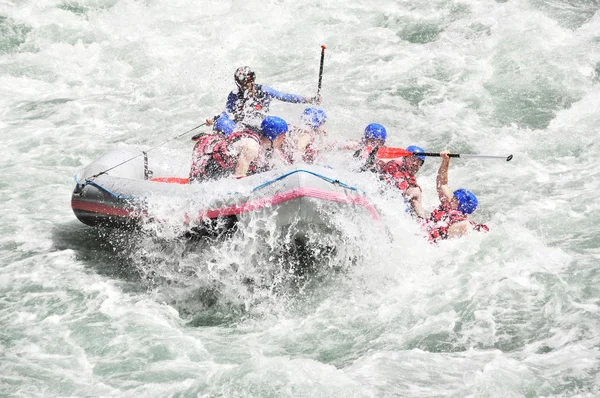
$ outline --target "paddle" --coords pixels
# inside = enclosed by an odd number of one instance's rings
[[[201,132],[191,137],[191,140],[195,141],[197,140],[204,135],[208,133],[204,132]],[[199,126],[198,126],[192,130],[188,131],[189,132],[190,132],[202,126],[207,125],[207,123],[206,122]],[[213,118],[213,123],[218,119],[221,115],[218,115]],[[185,134],[188,132],[184,133]]]
[[[102,171],[88,178],[86,178],[86,182],[94,179],[99,176],[104,174],[111,170],[137,158],[141,156],[146,156],[146,154],[155,149],[171,141],[181,137],[184,135],[189,133],[201,127],[206,125],[206,122],[193,128],[180,134],[165,141],[153,147],[146,151],[139,154],[116,165]],[[202,133],[198,135],[202,135]]]
[[[412,156],[413,155],[435,157],[440,157],[440,153],[431,153],[427,152],[423,153],[413,153],[402,148],[384,147],[380,147],[377,153],[377,157],[381,159],[390,159],[400,157]],[[507,161],[512,160],[513,156],[512,154],[505,156],[487,155],[465,154],[457,154],[451,153],[447,155],[452,158],[480,158],[499,159],[503,159]]]
[[[321,45],[321,52],[320,65],[319,76],[318,85],[317,98],[320,94],[322,82],[323,73],[324,59],[324,55],[326,47],[325,45]]]

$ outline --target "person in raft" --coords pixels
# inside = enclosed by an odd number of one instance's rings
[[[308,97],[280,92],[268,86],[255,83],[256,79],[256,74],[247,66],[242,66],[237,68],[234,74],[234,80],[236,85],[236,89],[229,93],[224,114],[226,115],[239,125],[260,132],[261,123],[268,114],[272,99],[276,99],[284,102],[319,104],[321,103],[321,96]],[[212,121],[209,119],[205,122],[210,125]]]
[[[366,158],[372,150],[378,147],[384,146],[387,138],[387,130],[383,125],[376,123],[371,123],[364,129],[363,139],[359,142],[355,142],[348,145],[345,149],[350,149],[355,150],[353,157],[357,158]]]
[[[486,232],[490,229],[485,225],[476,223],[467,216],[471,214],[475,211],[478,205],[478,199],[472,192],[463,188],[457,190],[452,193],[449,188],[448,183],[448,172],[450,160],[447,150],[440,153],[442,160],[437,176],[436,181],[438,195],[441,205],[432,212],[426,225],[427,231],[430,241],[435,242],[442,240],[461,237],[473,230]]]
[[[291,128],[287,135],[287,143],[289,146],[289,151],[299,156],[305,163],[313,163],[318,153],[318,147],[322,146],[324,137],[326,136],[325,123],[327,120],[327,114],[321,109],[311,107],[305,109],[301,117],[301,124],[295,127]]]
[[[234,178],[241,178],[269,170],[278,164],[288,164],[292,162],[284,151],[285,136],[288,131],[288,125],[286,121],[278,117],[272,116],[268,116],[262,122],[260,128],[260,134],[250,129],[245,129],[238,131],[234,131],[229,137],[229,144],[230,152],[235,156],[236,160],[234,170]]]
[[[418,184],[415,175],[420,169],[426,160],[424,156],[418,154],[426,152],[420,147],[412,145],[405,149],[414,155],[404,157],[400,160],[393,160],[386,163],[380,163],[378,167],[380,171],[380,178],[399,189],[404,199],[408,203],[410,213],[418,219],[425,219],[426,215],[421,202],[422,194],[422,189]]]
[[[203,182],[211,180],[215,180],[226,177],[232,174],[234,170],[234,162],[228,151],[228,142],[227,137],[232,134],[235,128],[235,124],[232,120],[225,116],[221,116],[215,122],[211,133],[202,135],[197,141],[193,149],[192,158],[192,162],[189,177],[189,183]]]
[[[365,172],[363,171],[379,172],[387,162],[384,161],[377,158],[377,149],[384,146],[387,138],[387,131],[385,127],[377,123],[371,123],[365,127],[362,141],[354,141],[341,146],[340,149],[354,150],[353,157],[364,162],[358,171]]]

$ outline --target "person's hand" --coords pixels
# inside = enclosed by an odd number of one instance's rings
[[[445,160],[448,160],[449,158],[448,153],[449,155],[449,151],[445,150],[441,152],[440,153],[440,157]]]
[[[321,94],[318,94],[317,96],[310,98],[309,103],[313,105],[320,105],[322,102],[322,98]]]
[[[210,126],[214,124],[214,118],[209,118],[211,119],[206,119],[205,124],[208,126]]]

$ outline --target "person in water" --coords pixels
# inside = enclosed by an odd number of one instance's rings
[[[323,145],[323,137],[327,134],[324,125],[327,119],[326,113],[320,109],[312,107],[305,109],[301,117],[301,124],[291,129],[287,135],[287,138],[290,152],[301,156],[302,160],[307,163],[313,163],[318,153],[318,147]]]
[[[268,86],[255,83],[256,79],[256,74],[247,66],[242,66],[237,68],[234,74],[234,80],[236,85],[236,89],[229,93],[227,100],[225,114],[235,122],[255,131],[259,133],[261,123],[268,114],[272,99],[293,103],[300,103],[321,104],[321,99],[320,95],[313,97],[308,97],[280,92]],[[210,124],[212,120],[205,121]]]
[[[277,163],[284,164],[292,163],[288,155],[284,152],[285,136],[288,131],[288,125],[286,121],[278,117],[272,116],[268,116],[262,122],[260,128],[260,134],[250,129],[245,129],[235,132],[229,136],[230,151],[235,156],[236,160],[234,170],[234,178],[241,178],[269,170]]]
[[[490,229],[485,225],[476,223],[467,216],[471,214],[475,211],[478,205],[478,199],[472,192],[463,188],[451,192],[448,185],[448,172],[450,161],[447,150],[440,153],[442,162],[438,171],[436,182],[438,195],[441,205],[432,212],[426,225],[429,238],[432,242],[464,236],[473,230],[486,232]]]
[[[235,128],[235,123],[230,119],[225,116],[221,116],[214,122],[212,133],[202,135],[197,141],[193,149],[192,162],[189,177],[189,183],[202,182],[223,178],[233,173],[234,167],[234,162],[228,152],[228,142],[227,137],[232,134]]]
[[[421,202],[422,194],[422,189],[418,184],[415,175],[423,165],[425,161],[425,156],[417,154],[426,152],[422,148],[412,145],[405,149],[414,155],[405,157],[400,160],[393,160],[386,163],[377,164],[380,171],[380,177],[389,184],[394,186],[400,190],[404,199],[408,203],[411,214],[419,219],[424,219],[426,215]]]

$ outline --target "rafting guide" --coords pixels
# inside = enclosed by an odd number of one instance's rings
[[[230,118],[235,122],[247,128],[252,129],[258,132],[263,119],[268,115],[272,99],[276,99],[284,102],[297,103],[321,104],[322,100],[320,94],[310,98],[298,95],[281,92],[265,85],[256,84],[256,73],[247,66],[240,66],[234,73],[234,79],[236,86],[235,90],[230,92],[227,98],[226,107],[225,111],[221,114]],[[206,122],[210,125],[213,121],[209,118]]]

